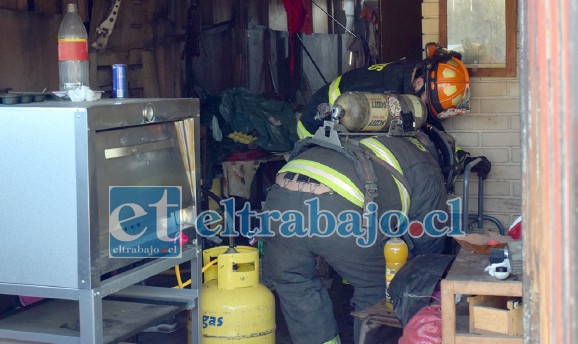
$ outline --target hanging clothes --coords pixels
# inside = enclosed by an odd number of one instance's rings
[[[285,10],[287,14],[288,29],[289,35],[290,65],[290,72],[293,76],[294,68],[293,36],[301,32],[306,34],[310,34],[313,32],[312,27],[312,3],[308,0],[283,0]]]
[[[368,45],[366,41],[360,36],[352,39],[348,45],[347,50],[351,51],[352,56],[351,60],[350,69],[351,70],[364,67],[368,67],[373,64],[370,54],[370,50]]]
[[[367,43],[369,50],[369,57],[372,64],[378,63],[379,51],[378,36],[379,18],[377,13],[375,9],[365,3],[364,3],[359,17],[362,21],[363,25],[362,35]]]

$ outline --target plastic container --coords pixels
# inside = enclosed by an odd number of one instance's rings
[[[59,82],[59,90],[66,91],[83,86],[89,86],[89,72],[87,34],[85,26],[77,12],[76,4],[67,4],[67,12],[62,21],[58,34]]]
[[[408,255],[408,249],[407,245],[404,241],[399,238],[392,238],[384,245],[384,255],[386,263],[386,272],[385,276],[386,284],[386,305],[388,309],[393,310],[393,305],[391,299],[387,291],[390,283],[396,274],[402,267],[407,261]]]

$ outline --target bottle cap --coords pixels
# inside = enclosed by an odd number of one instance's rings
[[[71,3],[67,4],[67,12],[77,12],[77,5],[74,3]]]

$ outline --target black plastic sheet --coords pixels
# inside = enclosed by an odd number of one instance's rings
[[[388,291],[393,303],[395,313],[402,323],[404,327],[414,315],[424,307],[430,305],[431,301],[431,297],[438,282],[442,279],[443,275],[455,258],[455,255],[431,254],[424,254],[416,257],[406,263],[396,274],[389,286]]]

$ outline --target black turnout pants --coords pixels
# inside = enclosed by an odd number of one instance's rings
[[[316,257],[321,256],[342,277],[349,281],[354,288],[352,302],[357,310],[362,309],[374,304],[385,296],[385,263],[383,254],[384,236],[380,235],[373,246],[366,248],[359,247],[355,237],[341,237],[336,234],[329,237],[282,237],[279,233],[280,222],[272,222],[272,229],[276,236],[265,239],[265,273],[272,283],[279,296],[281,309],[284,315],[292,339],[295,344],[322,344],[334,338],[338,333],[337,325],[333,315],[333,306],[327,290],[322,283],[315,268]],[[292,191],[274,185],[269,192],[265,204],[266,210],[290,211],[301,211],[304,215],[305,227],[308,221],[306,201],[318,196],[321,210],[328,210],[336,215],[345,210],[361,210],[336,193],[328,193],[317,195],[311,193]],[[356,343],[359,337],[360,322],[356,318],[354,331]]]

